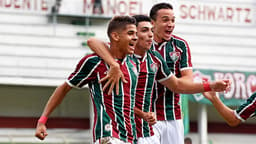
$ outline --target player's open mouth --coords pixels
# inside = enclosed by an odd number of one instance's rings
[[[168,30],[164,32],[167,34],[169,35],[173,32]]]
[[[133,47],[135,44],[133,43],[128,43],[130,44],[128,45]]]

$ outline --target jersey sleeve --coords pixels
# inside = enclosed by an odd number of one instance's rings
[[[66,81],[71,87],[80,88],[81,88],[86,84],[91,81],[96,80],[97,76],[97,71],[96,73],[97,68],[101,61],[100,60],[98,56],[94,55],[90,55],[83,57],[76,66],[75,71],[71,73]]]
[[[256,114],[256,93],[255,93],[250,97],[248,98],[246,102],[236,109],[235,112],[236,117],[242,121],[244,121],[251,117],[255,116]]]
[[[190,50],[188,43],[184,40],[182,38],[182,42],[180,44],[179,42],[178,48],[179,46],[182,50],[181,56],[180,67],[181,65],[180,69],[182,70],[187,69],[192,69],[191,53]]]
[[[157,72],[156,79],[157,80],[160,82],[165,80],[169,78],[170,76],[171,78],[172,73],[169,69],[169,68],[166,63],[162,56],[161,56],[159,52],[155,51],[152,51],[153,55],[156,57],[159,62],[159,67]]]

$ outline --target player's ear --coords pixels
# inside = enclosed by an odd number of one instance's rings
[[[151,20],[151,23],[154,28],[155,25],[155,21],[153,20]]]
[[[115,32],[112,32],[111,35],[112,39],[116,41],[119,41],[120,38],[119,33]]]

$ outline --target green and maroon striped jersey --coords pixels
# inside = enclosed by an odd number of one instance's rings
[[[94,110],[93,138],[94,142],[98,139],[104,137],[110,136],[115,137],[123,141],[132,143],[136,142],[136,129],[134,117],[135,95],[135,90],[137,82],[137,76],[138,74],[136,64],[131,58],[127,56],[124,60],[118,60],[121,69],[125,77],[128,82],[124,83],[120,82],[120,90],[118,95],[113,91],[111,95],[106,94],[108,90],[102,91],[104,83],[99,83],[99,80],[106,76],[107,72],[109,68],[101,58],[94,54],[84,56],[77,65],[75,70],[68,78],[67,82],[70,86],[74,87],[81,88],[88,83],[93,104]]]
[[[177,77],[181,77],[181,71],[184,70],[188,69],[192,69],[191,56],[189,47],[186,41],[183,39],[174,35],[173,35],[171,39],[160,44],[154,42],[151,48],[159,52],[166,62],[168,66],[170,71]],[[180,119],[182,118],[180,102],[180,95],[169,90],[165,87],[159,83],[156,83],[155,86],[153,94],[154,95],[153,102],[154,102],[153,106],[153,110],[156,114],[157,116],[157,120],[173,120]]]
[[[255,116],[256,114],[256,92],[254,93],[249,97],[245,103],[241,105],[238,109],[235,110],[235,114],[237,117],[238,118],[242,121],[244,121],[251,117]]]
[[[170,77],[171,75],[170,71],[169,71],[168,67],[160,54],[156,51],[149,50],[145,55],[144,57],[139,56],[135,54],[133,56],[135,62],[137,62],[137,68],[139,72],[138,81],[136,89],[135,104],[136,107],[145,112],[149,112],[152,111],[152,96],[153,88],[155,80],[162,81],[163,81]],[[140,116],[135,115],[136,127],[137,133],[137,137],[146,137],[154,135],[152,127],[145,121],[139,117]]]

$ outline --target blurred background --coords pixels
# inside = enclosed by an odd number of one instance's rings
[[[43,141],[37,140],[34,136],[36,124],[48,99],[57,86],[63,83],[80,58],[91,52],[88,47],[86,41],[90,37],[96,37],[104,41],[108,41],[106,30],[108,22],[113,15],[126,15],[143,14],[148,15],[150,9],[155,3],[168,2],[173,5],[176,16],[176,27],[174,33],[187,41],[191,50],[195,81],[200,81],[204,79],[213,80],[227,78],[232,81],[231,91],[227,93],[219,93],[225,104],[233,108],[244,102],[256,89],[256,0],[250,0],[132,0],[0,0],[0,143],[32,143],[87,144],[91,143],[90,120],[93,116],[88,88],[78,90],[74,89],[67,95],[62,103],[51,115],[47,123],[49,136]],[[230,144],[255,143],[256,125],[255,118],[250,119],[238,127],[234,128],[229,127],[218,114],[212,105],[199,94],[193,95],[183,95],[182,103],[184,115],[185,137],[191,137],[194,144]]]

